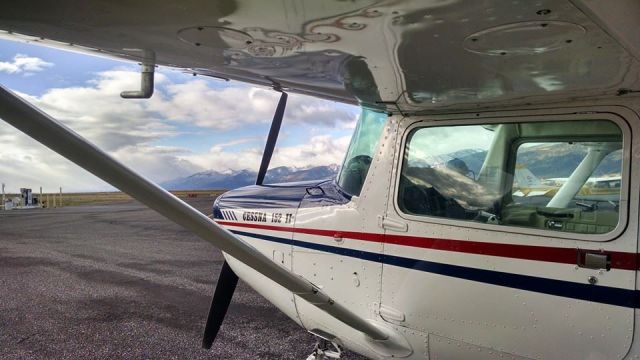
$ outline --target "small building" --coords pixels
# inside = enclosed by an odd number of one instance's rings
[[[34,205],[33,200],[33,196],[32,189],[28,188],[20,188],[20,202],[19,206],[24,206],[26,207]]]
[[[5,184],[2,184],[2,197],[0,201],[0,210],[26,209],[30,209],[43,207],[42,200],[39,196],[33,194],[32,189],[28,188],[20,188],[20,193],[17,195],[8,196],[5,193]]]

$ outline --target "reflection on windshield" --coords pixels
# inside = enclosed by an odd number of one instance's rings
[[[612,231],[619,222],[619,204],[621,199],[623,154],[620,129],[609,121],[580,121],[580,128],[574,122],[561,121],[506,124],[424,127],[413,130],[407,138],[398,193],[398,206],[405,213],[495,224],[591,234],[602,234]]]
[[[359,195],[365,180],[385,122],[387,118],[386,114],[363,108],[346,156],[338,178],[338,185],[347,193],[355,196]]]

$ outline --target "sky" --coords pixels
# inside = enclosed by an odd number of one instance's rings
[[[154,181],[160,182],[209,170],[227,172],[248,169],[257,171],[270,125],[280,94],[270,89],[183,73],[178,70],[160,67],[156,71],[154,96],[150,99],[120,99],[120,91],[138,90],[140,81],[137,64],[0,39],[0,83],[65,124],[128,166]],[[276,151],[269,167],[288,166],[300,168],[341,163],[360,111],[358,107],[290,93]],[[51,193],[61,187],[67,192],[110,191],[112,187],[0,120],[0,182],[5,183],[8,192],[17,192],[22,186]]]

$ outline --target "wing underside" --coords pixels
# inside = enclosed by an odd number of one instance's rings
[[[595,1],[499,1],[414,0],[298,1],[268,2],[257,0],[120,1],[38,0],[5,4],[0,15],[0,27],[3,37],[116,57],[141,62],[152,57],[155,63],[199,74],[282,88],[334,100],[411,113],[454,107],[458,109],[582,97],[614,95],[621,90],[638,88],[637,72],[640,40],[634,27],[640,17],[640,3],[626,0],[608,2],[607,8]]]

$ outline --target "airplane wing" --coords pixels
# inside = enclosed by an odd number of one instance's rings
[[[606,2],[594,0],[491,1],[425,0],[284,1],[275,3],[259,0],[189,0],[177,2],[149,0],[131,1],[36,0],[5,4],[0,15],[2,37],[177,68],[194,73],[281,88],[334,100],[405,113],[425,112],[437,108],[473,109],[499,103],[516,104],[555,99],[623,94],[640,89],[637,74],[640,56],[640,39],[636,27],[640,12],[640,3],[633,0]]]
[[[634,0],[600,1],[596,0],[484,1],[442,0],[308,0],[272,2],[261,0],[188,0],[182,1],[68,0],[52,1],[37,0],[6,3],[0,13],[0,37],[141,62],[143,72],[141,91],[127,94],[138,98],[151,94],[153,69],[157,64],[197,74],[241,81],[404,114],[420,114],[435,110],[458,111],[569,99],[623,95],[640,90],[640,34],[636,28],[640,14],[640,2]],[[382,341],[404,352],[403,344],[392,333],[379,328],[332,300],[313,284],[283,268],[213,222],[116,161],[50,117],[33,108],[5,89],[0,87],[0,115],[6,121],[199,235],[334,317],[366,334],[372,342]]]

